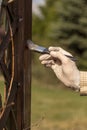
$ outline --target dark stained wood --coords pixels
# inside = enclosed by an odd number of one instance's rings
[[[32,0],[16,0],[17,13],[18,13],[20,23],[19,24],[18,32],[15,37],[15,81],[17,81],[19,85],[16,101],[16,114],[17,124],[18,130],[22,130],[26,128],[29,128],[26,130],[30,130],[31,110],[31,55],[29,51],[25,48],[27,39],[31,39],[32,31]]]
[[[2,130],[3,126],[5,126],[7,122],[7,126],[8,130],[23,130],[25,129],[30,130],[31,118],[31,54],[27,48],[26,47],[26,43],[28,39],[31,39],[32,33],[32,0],[15,0],[14,3],[10,9],[11,11],[15,13],[15,15],[18,19],[18,23],[16,23],[18,28],[14,36],[14,75],[14,80],[11,91],[10,90],[11,94],[7,100],[7,106],[8,106],[13,100],[15,104],[12,108],[12,106],[7,107],[6,110],[7,111],[3,111],[2,115],[3,115],[1,119],[2,119],[4,123],[0,122],[0,126],[1,130]],[[1,64],[1,68],[2,68],[5,79],[9,81],[9,74],[11,77],[12,71],[12,67],[11,69],[12,63],[12,59],[11,45],[8,46],[8,44],[11,40],[9,36],[9,33],[7,33],[7,35],[5,39],[2,43],[0,47],[1,52],[0,53],[0,60],[1,60],[7,47],[9,47],[8,52],[8,60],[10,60],[10,62],[7,70],[6,66],[2,66],[3,62]],[[7,89],[7,94],[5,95],[8,95],[9,89]],[[13,35],[15,31],[13,29]],[[8,121],[7,121],[7,117],[8,117]]]

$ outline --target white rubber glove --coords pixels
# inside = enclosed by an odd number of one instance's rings
[[[43,65],[45,65],[47,67],[53,68],[52,69],[56,75],[58,79],[59,79],[67,86],[72,88],[76,90],[79,90],[80,86],[79,88],[80,76],[80,74],[78,69],[74,61],[73,61],[64,55],[67,55],[72,56],[72,55],[61,48],[59,47],[49,47],[50,54],[44,54],[39,57],[39,59]]]

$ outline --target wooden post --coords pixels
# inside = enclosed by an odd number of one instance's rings
[[[9,27],[8,32],[2,42],[0,48],[1,52],[0,50],[0,66],[2,70],[3,74],[4,77],[6,81],[5,98],[5,103],[3,108],[0,114],[0,130],[8,129],[9,130],[30,130],[31,126],[30,123],[31,125],[31,55],[30,51],[26,48],[28,38],[29,39],[31,39],[32,33],[32,0],[17,0],[9,1],[7,0],[7,3],[3,3],[4,6],[2,6],[6,9],[7,13],[6,13],[9,19],[8,22]],[[11,2],[13,3],[10,5],[8,5],[10,1]],[[5,60],[3,59],[4,60],[1,59],[5,57]],[[5,49],[7,49],[6,52],[5,54]],[[17,25],[16,27],[15,29],[15,24]],[[12,32],[13,30],[13,34]]]
[[[31,116],[31,55],[29,51],[26,47],[26,41],[29,39],[31,39],[32,31],[32,0],[15,0],[15,4],[14,9],[15,10],[17,15],[19,18],[19,22],[18,31],[15,36],[14,38],[15,52],[15,71],[14,79],[18,84],[18,90],[16,98],[15,103],[16,104],[14,109],[16,118],[16,122],[17,128],[19,130],[30,130]],[[13,128],[13,124],[10,124],[10,130],[15,130],[15,128]]]

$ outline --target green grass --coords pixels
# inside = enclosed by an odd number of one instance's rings
[[[56,86],[49,85],[49,83],[44,83],[40,81],[33,80],[32,83],[32,116],[31,114],[32,120],[32,130],[87,130],[87,98],[85,95],[84,97],[79,95],[79,93],[77,93],[68,89],[66,89],[57,85],[58,86],[54,85]]]
[[[32,118],[31,122],[32,126],[31,130],[87,130],[87,97],[85,96],[80,96],[79,93],[77,93],[68,89],[66,89],[59,84],[58,85],[56,84],[54,85],[49,83],[49,81],[47,81],[44,84],[42,80],[35,80],[35,78],[33,78],[32,83],[32,97],[31,118]],[[0,92],[2,95],[2,100],[4,96],[4,83],[2,79],[0,81]]]
[[[1,75],[0,77],[0,94],[2,98],[2,102],[3,104],[4,96],[4,88],[5,84],[4,86],[4,81]]]

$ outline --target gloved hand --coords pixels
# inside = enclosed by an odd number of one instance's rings
[[[44,54],[39,57],[39,59],[43,65],[46,65],[44,66],[49,67],[53,70],[57,77],[59,79],[67,86],[72,88],[76,90],[79,90],[80,86],[79,88],[80,76],[80,74],[78,69],[74,61],[73,61],[64,55],[66,55],[73,56],[68,52],[59,47],[49,47],[50,54]]]

